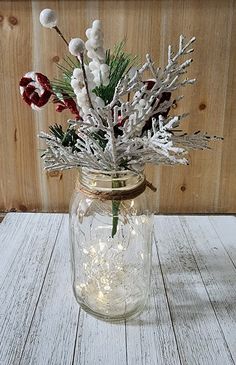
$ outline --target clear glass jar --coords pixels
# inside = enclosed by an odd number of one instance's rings
[[[72,197],[70,207],[70,233],[73,291],[77,301],[85,311],[98,318],[105,320],[118,321],[135,315],[143,310],[149,293],[151,265],[151,251],[153,224],[153,215],[147,209],[146,195],[142,193],[134,198],[133,192],[138,191],[145,181],[143,173],[138,174],[130,171],[104,172],[81,168],[76,188]],[[117,198],[123,197],[121,201]]]

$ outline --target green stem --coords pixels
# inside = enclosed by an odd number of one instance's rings
[[[114,237],[117,232],[118,223],[119,217],[119,211],[120,201],[114,201],[113,199],[112,204],[112,238]]]
[[[112,200],[112,238],[114,237],[117,232],[119,217],[119,215],[120,201],[114,200]],[[118,181],[112,181],[112,188],[118,188],[122,186],[122,182]],[[118,178],[118,175],[115,175],[115,178]]]

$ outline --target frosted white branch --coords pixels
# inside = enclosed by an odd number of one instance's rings
[[[118,82],[111,102],[106,106],[94,103],[94,109],[88,109],[82,120],[69,121],[70,127],[77,131],[78,139],[75,148],[64,147],[61,140],[49,134],[41,133],[41,138],[45,139],[48,146],[44,155],[46,169],[62,169],[83,166],[103,170],[115,170],[125,168],[140,170],[146,163],[159,164],[188,164],[187,155],[189,149],[203,149],[208,148],[208,142],[218,138],[199,133],[187,134],[179,130],[180,122],[189,114],[166,116],[174,101],[182,100],[182,96],[175,99],[171,95],[173,91],[187,85],[193,84],[196,79],[183,78],[192,62],[191,58],[186,60],[181,57],[193,52],[192,44],[195,40],[194,36],[188,41],[181,35],[179,39],[178,51],[174,53],[171,44],[168,48],[167,64],[164,68],[156,67],[149,54],[146,55],[146,61],[132,76],[128,73]],[[148,81],[142,79],[147,70],[151,75],[152,79]],[[133,97],[124,99],[125,94]]]

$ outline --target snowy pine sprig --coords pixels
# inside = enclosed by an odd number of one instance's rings
[[[101,20],[95,20],[85,33],[87,39],[75,38],[67,41],[58,26],[58,20],[54,11],[50,9],[44,9],[40,15],[40,22],[45,28],[55,29],[66,44],[71,55],[65,59],[65,65],[58,64],[63,78],[50,83],[46,77],[39,73],[33,73],[40,76],[40,83],[35,77],[31,78],[30,73],[21,80],[21,93],[25,101],[32,106],[36,105],[41,107],[52,97],[58,112],[68,108],[74,117],[68,121],[68,127],[65,132],[60,125],[50,126],[50,133],[41,132],[40,137],[46,140],[47,147],[43,155],[46,169],[53,170],[75,168],[83,166],[100,170],[115,170],[130,169],[139,172],[147,163],[158,164],[188,164],[188,152],[192,149],[202,149],[209,148],[209,141],[219,139],[218,137],[212,137],[198,131],[191,134],[184,133],[180,127],[181,121],[189,114],[175,115],[169,112],[176,101],[181,100],[183,96],[177,98],[173,96],[174,92],[188,85],[194,84],[195,78],[186,78],[186,74],[192,62],[189,56],[193,51],[194,36],[187,41],[184,36],[180,35],[177,51],[170,45],[167,51],[167,64],[163,67],[157,67],[148,53],[142,66],[135,66],[135,58],[124,51],[124,41],[112,52],[104,48],[104,37]]]

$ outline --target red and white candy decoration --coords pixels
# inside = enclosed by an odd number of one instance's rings
[[[47,103],[50,98],[52,94],[50,82],[46,76],[40,73],[32,71],[25,74],[20,81],[19,86],[20,84],[20,92],[23,98],[23,100],[35,110],[39,110]]]

